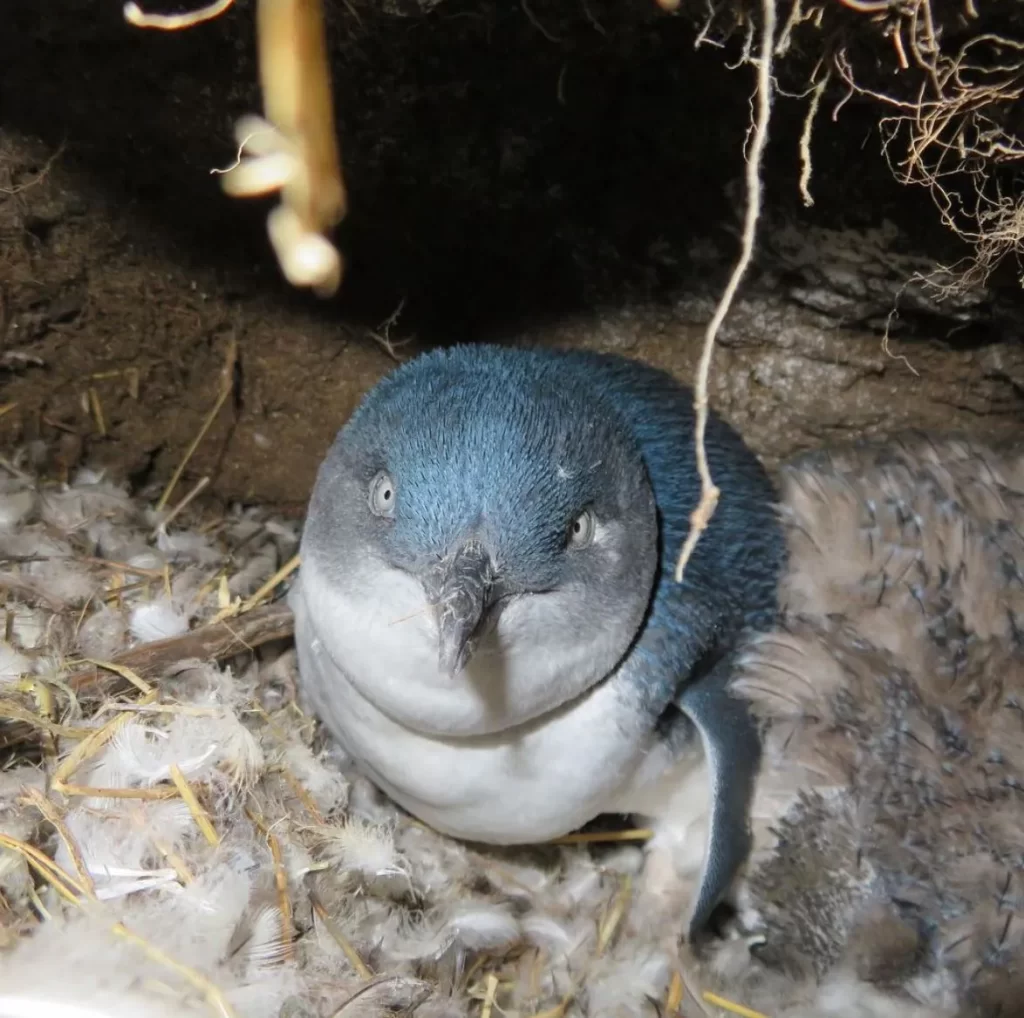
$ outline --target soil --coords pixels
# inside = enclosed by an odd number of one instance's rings
[[[736,250],[737,197],[751,86],[750,69],[728,70],[729,52],[695,47],[693,27],[645,2],[533,0],[529,5],[448,0],[427,14],[340,4],[329,9],[338,120],[351,211],[339,234],[350,267],[340,295],[326,302],[291,289],[281,279],[264,234],[266,204],[228,199],[211,171],[234,160],[233,123],[257,109],[252,3],[243,0],[217,21],[171,36],[128,27],[115,0],[41,0],[9,6],[0,40],[0,450],[35,450],[57,476],[90,461],[153,491],[163,487],[216,404],[229,348],[237,348],[230,395],[199,444],[176,493],[209,476],[206,499],[265,503],[300,513],[321,456],[363,392],[399,359],[435,343],[474,340],[548,343],[625,351],[691,380],[714,295]],[[758,261],[716,355],[712,399],[769,462],[829,439],[917,426],[1001,439],[1018,435],[1024,408],[1024,350],[1019,343],[1020,287],[1012,277],[952,308],[912,293],[895,319],[888,314],[917,261],[957,256],[926,195],[896,185],[881,156],[875,111],[849,102],[835,121],[823,115],[815,138],[814,209],[803,209],[795,183],[804,103],[780,97],[773,126],[764,237]]]

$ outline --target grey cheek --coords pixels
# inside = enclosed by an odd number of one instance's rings
[[[503,642],[510,645],[535,639],[539,629],[559,623],[563,610],[557,599],[544,594],[524,594],[513,599],[503,611],[498,621],[498,633]]]
[[[561,644],[567,647],[578,642],[590,642],[601,629],[605,620],[600,612],[595,612],[593,600],[580,585],[561,588],[555,593],[524,595],[506,609],[499,620],[498,637],[501,644],[506,650],[514,650],[527,656],[534,655],[544,658]]]
[[[623,553],[621,547],[622,542],[619,528],[606,525],[598,525],[594,540],[592,549],[595,554],[600,555],[604,562],[613,569],[617,569],[621,562]]]

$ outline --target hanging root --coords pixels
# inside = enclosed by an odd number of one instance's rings
[[[343,272],[343,259],[327,235],[343,218],[348,208],[335,129],[330,75],[321,0],[257,0],[257,30],[264,117],[252,115],[241,118],[236,126],[238,157],[231,167],[220,172],[225,193],[243,198],[281,192],[282,201],[268,216],[268,234],[283,274],[294,287],[310,287],[318,296],[331,296],[339,287]],[[147,15],[132,1],[123,8],[126,20],[137,27],[173,31],[188,28],[222,15],[235,0],[217,0],[204,8],[182,15]]]
[[[972,0],[842,0],[838,3],[793,0],[775,49],[776,73],[811,99],[800,146],[800,194],[808,204],[812,122],[830,82],[843,87],[831,114],[834,121],[853,94],[879,107],[883,154],[898,181],[927,188],[944,225],[971,249],[971,255],[955,266],[940,266],[928,282],[940,298],[960,295],[984,284],[1005,257],[1024,255],[1024,196],[1016,179],[1024,156],[1024,141],[1018,109],[1024,94],[1024,8],[1019,5],[975,5]],[[701,40],[721,42],[753,17],[748,0],[712,0],[711,12],[701,30]]]
[[[902,183],[922,185],[930,191],[945,226],[974,248],[974,257],[963,264],[957,281],[945,289],[952,294],[983,283],[1006,255],[1024,253],[1024,197],[999,170],[1024,161],[1024,139],[1012,129],[1014,110],[1024,93],[1024,23],[1019,40],[989,33],[978,34],[955,49],[944,51],[930,0],[916,0],[907,10],[891,14],[891,35],[901,41],[906,34],[910,67],[918,69],[925,79],[917,98],[909,101],[859,83],[846,50],[835,55],[836,69],[850,89],[875,100],[894,111],[881,121],[885,153],[894,174]]]
[[[707,328],[695,386],[694,404],[696,413],[695,439],[697,466],[701,482],[701,499],[691,515],[689,532],[678,557],[675,573],[676,582],[682,582],[685,568],[702,534],[709,524],[718,502],[720,491],[711,476],[706,455],[705,436],[708,414],[708,386],[711,363],[716,338],[752,258],[762,206],[762,189],[761,168],[767,140],[772,107],[776,12],[774,0],[762,0],[762,28],[761,43],[756,63],[756,109],[745,173],[746,202],[740,254]]]

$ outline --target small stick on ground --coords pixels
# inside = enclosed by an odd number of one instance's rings
[[[281,917],[281,945],[283,949],[284,958],[289,961],[294,960],[294,952],[293,909],[288,889],[288,880],[279,839],[269,829],[266,833],[267,843],[271,853],[274,867],[275,885],[278,897],[278,907]]]
[[[300,562],[299,556],[295,555],[282,566],[270,577],[248,598],[242,604],[241,615],[251,611],[270,595],[274,589],[285,579],[298,569]]]
[[[86,894],[93,899],[97,896],[95,886],[79,846],[69,831],[56,805],[36,788],[28,788],[26,795],[27,800],[37,808],[44,818],[57,832],[67,851],[76,871],[75,876]]]
[[[685,993],[685,989],[680,972],[677,970],[673,972],[666,1000],[665,1013],[670,1016],[678,1016],[683,1000]]]
[[[279,772],[292,791],[317,825],[324,826],[325,820],[316,803],[310,793],[287,767],[281,766]]]
[[[197,826],[208,843],[215,848],[221,843],[221,839],[208,814],[177,764],[171,764],[169,769],[172,782],[189,810]]]
[[[87,894],[86,889],[39,848],[8,835],[0,832],[0,848],[15,852],[25,859],[26,863],[34,870],[66,901],[72,904],[78,904],[79,898]]]
[[[580,832],[563,836],[551,841],[550,844],[557,845],[566,845],[600,843],[611,843],[629,841],[648,841],[655,835],[652,829],[644,828],[637,828],[615,831]]]
[[[627,873],[622,879],[619,888],[599,926],[596,950],[597,957],[603,955],[611,943],[617,932],[629,906],[632,896],[632,878]]]
[[[236,1012],[231,1006],[218,986],[198,971],[180,962],[138,934],[128,928],[123,923],[117,922],[110,930],[115,935],[139,948],[150,960],[173,971],[201,992],[209,1006],[223,1018],[236,1018]]]
[[[176,506],[174,506],[154,531],[154,535],[162,530],[165,534],[168,525],[207,487],[210,482],[210,476],[203,476],[196,484]]]
[[[151,788],[109,788],[94,786],[85,786],[62,783],[57,790],[66,797],[150,801],[162,801],[180,797],[177,789],[171,786],[159,786]]]
[[[94,420],[98,437],[106,437],[107,433],[107,429],[105,420],[99,395],[95,387],[90,386],[88,390],[88,398],[89,404]]]
[[[186,466],[200,443],[212,425],[215,419],[234,388],[235,369],[237,361],[237,339],[233,335],[229,342],[224,365],[221,372],[221,384],[217,400],[205,419],[199,432],[193,440],[163,493],[156,507],[158,512],[164,509]]]
[[[63,794],[69,780],[86,760],[90,759],[126,726],[134,721],[132,714],[121,714],[90,734],[86,739],[76,745],[72,751],[64,759],[53,776],[51,782],[52,789]],[[141,702],[150,702],[156,698],[155,691],[143,697]],[[96,675],[103,675],[101,671]]]
[[[359,977],[364,980],[370,980],[374,978],[372,970],[368,968],[354,948],[343,934],[340,928],[333,920],[323,905],[315,894],[310,892],[310,902],[316,915],[328,933],[336,942]]]
[[[481,1018],[491,1018],[491,1013],[494,1008],[499,984],[498,976],[493,973],[489,973],[486,978],[486,990],[481,1012]]]
[[[737,290],[752,258],[762,201],[761,164],[767,141],[773,94],[772,62],[776,19],[775,0],[762,0],[763,26],[757,69],[757,111],[745,173],[747,196],[740,254],[706,331],[694,395],[696,419],[695,440],[697,467],[701,482],[701,498],[690,517],[690,530],[679,554],[675,571],[675,581],[681,584],[686,566],[701,536],[708,526],[717,506],[720,490],[713,481],[708,464],[705,443],[705,435],[708,416],[708,383],[712,356],[718,332],[731,306]]]
[[[769,1018],[765,1014],[729,1000],[709,991],[704,991],[702,995],[704,1000],[713,1005],[737,1015],[741,1018]]]
[[[97,668],[112,672],[118,675],[145,696],[153,694],[153,687],[148,684],[129,667],[122,663],[114,662],[106,662],[98,659],[84,658],[84,662],[93,665]]]
[[[139,678],[157,680],[165,669],[182,660],[191,659],[219,661],[274,640],[289,637],[294,631],[294,616],[286,604],[278,602],[240,615],[228,624],[223,622],[206,625],[181,636],[147,643],[123,653],[107,664],[129,669]],[[75,691],[105,689],[111,693],[110,683],[115,687],[131,686],[122,676],[103,670],[94,670],[70,676],[69,683]]]

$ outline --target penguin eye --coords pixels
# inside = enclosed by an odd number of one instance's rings
[[[395,486],[389,474],[385,471],[380,471],[375,476],[369,486],[368,500],[371,511],[374,515],[382,517],[393,517],[395,509]]]
[[[596,527],[595,517],[589,509],[585,509],[576,517],[570,525],[568,535],[568,547],[575,549],[584,548],[592,542]]]

